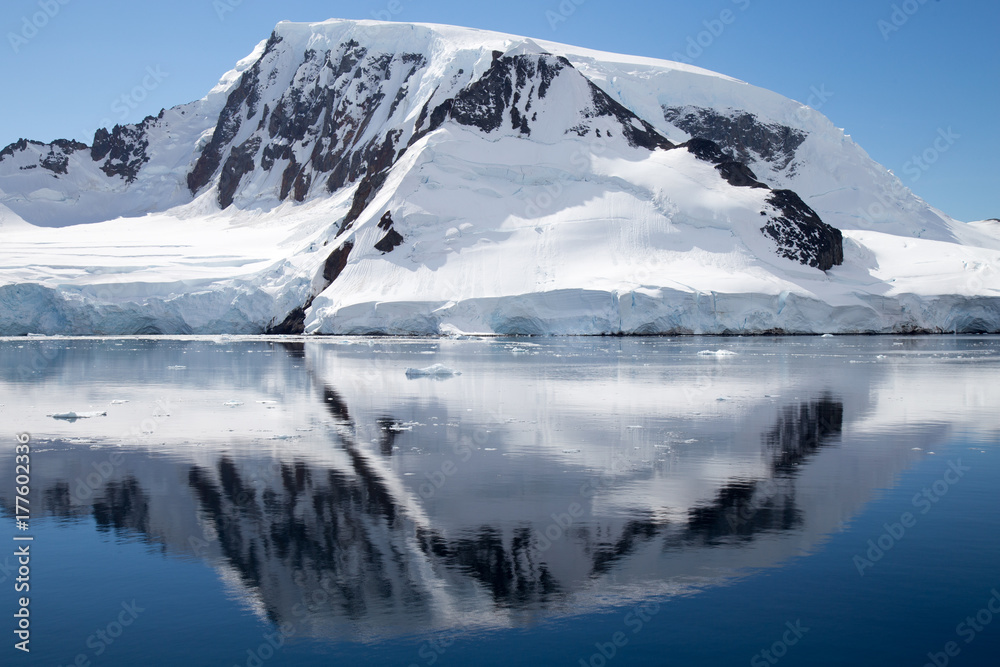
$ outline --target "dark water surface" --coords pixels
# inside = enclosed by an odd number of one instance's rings
[[[0,617],[6,618],[0,664],[61,665],[649,665],[1000,665],[1000,338],[946,337],[394,340],[386,339],[0,339],[0,521]],[[30,434],[30,518],[26,532],[15,525],[15,447],[20,433]],[[30,594],[30,655],[14,649],[19,598]],[[18,593],[16,547],[30,543],[30,593]],[[462,373],[451,377],[408,377],[406,370],[437,363]]]

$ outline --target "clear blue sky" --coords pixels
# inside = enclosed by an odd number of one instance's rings
[[[48,141],[62,136],[90,142],[95,128],[105,121],[135,121],[170,106],[200,98],[280,20],[313,21],[329,18],[374,18],[378,12],[395,20],[454,24],[508,32],[611,51],[671,59],[688,51],[696,64],[806,102],[815,87],[833,93],[820,110],[928,202],[963,220],[1000,217],[1000,132],[997,121],[1000,98],[1000,3],[927,0],[845,0],[821,3],[796,0],[713,0],[706,2],[615,0],[506,0],[500,3],[441,0],[283,0],[175,0],[168,2],[97,0],[5,0],[0,11],[0,91],[0,146],[24,137]],[[703,53],[687,46],[728,8],[736,18],[717,36],[702,35]],[[933,149],[936,137],[950,129],[956,138],[946,152],[929,153],[934,163],[917,167],[912,158]],[[153,89],[130,96],[146,79]]]

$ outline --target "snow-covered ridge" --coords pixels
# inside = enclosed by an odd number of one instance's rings
[[[0,151],[0,234],[8,251],[0,262],[0,333],[251,333],[258,332],[371,333],[629,333],[971,331],[1000,331],[997,298],[1000,237],[989,223],[963,224],[924,204],[816,110],[743,82],[679,63],[611,54],[493,32],[435,25],[332,20],[309,24],[283,22],[203,98],[134,124],[97,132],[90,146],[66,141],[46,145],[23,141]]]

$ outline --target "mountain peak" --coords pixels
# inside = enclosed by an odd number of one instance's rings
[[[88,244],[78,223],[100,223],[117,242],[105,267],[67,251],[46,268],[25,262],[0,294],[21,316],[0,322],[0,331],[194,332],[441,333],[452,331],[507,333],[634,333],[990,329],[1000,316],[992,300],[968,317],[960,306],[988,284],[1000,241],[987,225],[963,225],[928,207],[818,113],[784,97],[714,73],[665,61],[604,53],[500,33],[448,26],[334,19],[318,23],[281,22],[203,98],[131,124],[98,130],[91,145],[21,141],[0,151],[0,211],[30,246],[32,226],[59,226],[59,242]],[[118,256],[162,256],[148,249],[151,234],[165,246],[190,249],[139,268]],[[918,311],[905,304],[909,294],[939,294],[942,274],[952,277],[939,307]],[[907,271],[903,248],[933,263],[937,283]],[[100,286],[107,274],[119,276],[124,287],[106,293]],[[28,315],[41,302],[56,315],[38,320]]]

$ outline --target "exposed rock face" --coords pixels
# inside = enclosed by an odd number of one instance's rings
[[[795,150],[806,140],[806,134],[799,130],[783,125],[763,123],[752,113],[734,109],[724,113],[714,109],[690,106],[674,107],[663,106],[664,118],[673,125],[693,136],[712,140],[743,162],[758,160],[774,164],[775,170],[783,170],[789,167],[795,159]]]
[[[796,193],[790,190],[773,190],[766,200],[774,209],[761,232],[777,243],[779,255],[825,271],[843,263],[843,239],[840,231],[824,222]],[[727,151],[713,141],[697,137],[681,145],[700,159],[716,164],[716,169],[727,182],[735,187],[770,189],[768,185],[759,181],[754,173],[746,164],[731,159]]]
[[[404,237],[392,228],[386,234],[374,247],[382,253],[388,253],[398,246],[403,243]]]
[[[387,232],[383,238],[375,244],[375,248],[384,254],[390,252],[404,242],[404,237],[393,228],[393,220],[390,211],[387,211],[380,220],[377,226]]]
[[[260,137],[252,137],[233,149],[222,168],[219,180],[219,203],[222,208],[226,208],[232,204],[235,192],[242,178],[253,171],[256,165],[254,157],[260,147],[261,141]]]
[[[40,166],[56,174],[67,174],[70,155],[75,152],[88,149],[86,145],[77,141],[62,139],[56,139],[50,146],[49,154],[42,159]]]
[[[236,136],[242,125],[243,107],[246,106],[246,119],[252,118],[256,109],[256,102],[259,91],[261,59],[242,75],[239,85],[229,94],[227,101],[219,116],[218,122],[209,142],[204,148],[196,164],[187,177],[187,184],[192,194],[197,194],[212,178],[222,162],[224,152],[228,149],[228,145]],[[280,42],[280,38],[273,34],[265,50],[265,55]]]
[[[266,333],[277,335],[298,335],[304,333],[306,314],[315,299],[315,295],[311,295],[302,305],[295,308],[279,323],[269,325],[266,329]],[[352,241],[346,241],[329,255],[324,265],[322,290],[332,284],[344,269],[354,245]]]
[[[75,152],[84,150],[88,148],[85,144],[72,140],[60,139],[54,140],[51,144],[23,139],[9,145],[0,151],[0,162],[6,157],[12,157],[18,152],[23,152],[30,146],[41,148],[41,154],[38,164],[22,166],[22,170],[32,169],[38,167],[45,169],[56,175],[63,175],[68,173],[69,158]]]
[[[17,152],[21,152],[27,149],[28,145],[44,146],[43,142],[22,138],[0,150],[0,161],[3,161],[4,158],[13,156]]]
[[[465,126],[476,127],[487,133],[499,129],[507,117],[512,128],[525,135],[531,135],[530,118],[537,118],[537,113],[532,113],[532,104],[540,99],[544,99],[553,80],[569,63],[551,56],[536,56],[520,55],[505,57],[498,51],[494,51],[492,65],[480,79],[468,86],[441,108],[447,111],[448,117]],[[439,113],[434,116],[431,129],[443,122],[445,114]]]
[[[133,182],[142,166],[150,160],[147,154],[149,143],[147,135],[147,128],[156,121],[157,117],[149,116],[137,125],[116,125],[110,132],[103,128],[97,129],[91,149],[91,156],[94,161],[106,160],[100,169],[110,177],[117,176],[129,182]]]
[[[716,168],[727,182],[736,187],[744,187],[767,188],[768,186],[758,181],[756,175],[748,166],[741,162],[728,161],[717,164]]]
[[[699,137],[695,137],[677,147],[684,148],[701,160],[715,164],[719,164],[734,160],[733,156],[726,152],[714,141]]]
[[[658,148],[667,149],[674,148],[673,144],[655,130],[651,124],[641,119],[623,106],[594,84],[589,82],[589,86],[593,97],[594,109],[592,117],[610,116],[616,118],[621,126],[621,130],[631,146],[645,148],[652,150]]]
[[[261,58],[243,74],[238,85],[230,94],[214,132],[187,180],[193,195],[209,184],[221,166],[226,188],[220,186],[219,203],[223,208],[230,206],[244,176],[258,166],[267,172],[278,167],[282,172],[279,198],[303,201],[316,183],[325,182],[327,193],[335,191],[363,177],[371,179],[397,159],[396,145],[400,132],[388,126],[382,136],[369,137],[368,129],[377,129],[396,113],[397,107],[409,90],[409,80],[427,63],[423,55],[411,53],[392,54],[373,53],[353,40],[327,51],[307,50],[292,79],[292,83],[273,104],[258,108],[264,91],[278,73],[271,68],[282,38],[272,35]],[[245,121],[256,119],[255,131],[238,145],[230,146],[241,135]],[[378,190],[373,184],[367,190]],[[362,197],[362,207],[368,202]]]
[[[774,190],[767,200],[779,213],[760,229],[777,243],[779,254],[785,257],[825,271],[844,262],[843,235],[839,230],[824,223],[814,211],[804,203],[797,194],[789,190]]]
[[[326,261],[324,267],[323,276],[327,286],[333,283],[346,266],[350,253],[354,246],[353,242],[347,241],[332,252]]]
[[[305,329],[305,324],[306,312],[313,302],[312,296],[303,306],[297,307],[290,312],[282,322],[267,327],[265,333],[271,335],[299,335],[304,333]]]

